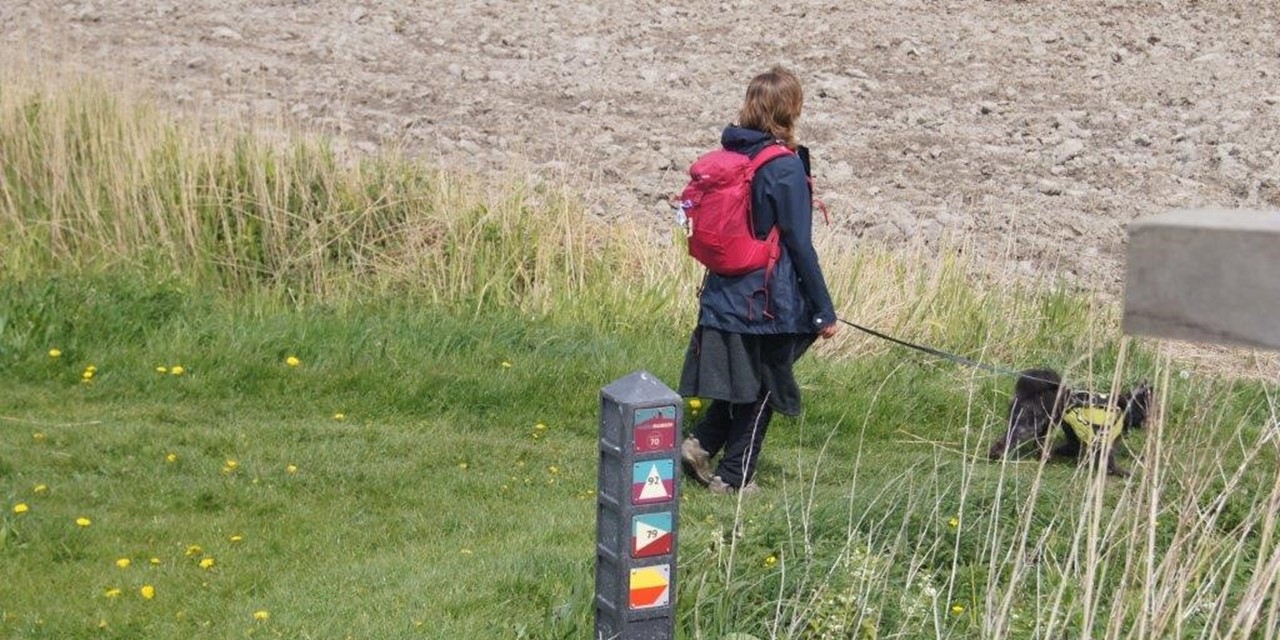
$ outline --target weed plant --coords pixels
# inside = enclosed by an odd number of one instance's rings
[[[674,384],[694,310],[698,273],[673,240],[624,221],[597,221],[571,193],[555,185],[480,179],[429,168],[400,157],[345,158],[316,138],[274,142],[253,131],[201,129],[83,81],[53,87],[17,75],[0,84],[0,562],[0,636],[23,638],[147,637],[582,638],[592,636],[598,388],[640,367]],[[820,230],[824,265],[843,314],[863,324],[994,364],[1059,367],[1078,386],[1104,391],[1145,378],[1155,381],[1160,400],[1151,425],[1117,444],[1130,479],[1105,478],[1098,468],[1027,456],[993,464],[982,455],[1003,427],[1012,380],[908,351],[847,330],[800,365],[807,412],[774,425],[760,474],[764,495],[725,499],[686,487],[679,532],[678,631],[686,638],[1272,638],[1278,630],[1276,514],[1280,503],[1275,382],[1212,377],[1186,370],[1157,345],[1121,340],[1111,307],[1086,292],[1011,283],[948,251],[941,256],[846,245]]]

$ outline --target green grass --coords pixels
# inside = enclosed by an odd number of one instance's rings
[[[0,443],[0,636],[19,638],[342,638],[580,638],[592,635],[599,388],[640,368],[674,385],[694,313],[697,270],[669,242],[624,221],[596,221],[566,189],[431,171],[402,158],[340,159],[323,142],[300,138],[276,146],[246,130],[199,135],[194,126],[84,84],[49,89],[21,78],[0,90]],[[681,507],[677,624],[681,637],[718,639],[733,633],[795,639],[923,637],[1268,637],[1280,619],[1276,521],[1280,500],[1275,383],[1188,375],[1157,345],[1120,339],[1113,307],[1084,292],[1011,283],[946,250],[939,257],[847,244],[819,230],[824,268],[843,315],[890,333],[1009,367],[1059,367],[1076,385],[1102,390],[1146,378],[1156,382],[1161,404],[1150,429],[1126,438],[1121,460],[1136,471],[1130,480],[1105,479],[1086,466],[1024,458],[996,465],[982,456],[1004,423],[1011,380],[914,353],[850,331],[817,347],[799,368],[807,412],[773,423],[760,474],[765,495],[740,501],[689,490]]]
[[[598,389],[638,367],[675,383],[683,327],[615,334],[500,312],[477,319],[389,301],[345,310],[277,309],[243,300],[232,306],[161,286],[97,278],[3,289],[24,310],[103,291],[91,312],[38,342],[7,331],[0,387],[0,553],[8,579],[0,584],[0,632],[13,637],[222,637],[247,634],[290,637],[583,637],[591,632]],[[739,503],[690,490],[682,507],[678,625],[689,638],[744,631],[763,637],[841,637],[847,627],[968,638],[987,634],[981,618],[999,604],[1016,562],[1006,555],[1026,535],[1039,564],[1031,568],[1038,589],[1013,598],[1010,634],[1025,638],[1055,610],[1068,630],[1081,625],[1079,523],[1087,518],[1094,483],[1073,465],[1023,461],[1000,466],[977,459],[1001,421],[1010,381],[897,351],[861,359],[810,358],[801,367],[808,411],[801,420],[776,420],[761,471],[766,495]],[[1165,479],[1154,532],[1159,549],[1196,527],[1206,555],[1187,566],[1209,573],[1236,547],[1246,564],[1275,545],[1260,538],[1256,509],[1269,499],[1274,458],[1252,460],[1242,485],[1215,508],[1216,488],[1174,475]],[[1166,424],[1167,465],[1239,462],[1267,412],[1264,386],[1175,379]],[[1103,514],[1137,524],[1148,462],[1133,482],[1101,482]],[[1111,572],[1120,572],[1130,531],[1110,531],[1112,548],[1099,549]],[[123,319],[145,316],[153,320],[134,333]],[[1097,582],[1108,591],[1120,588],[1114,573]],[[154,370],[176,364],[186,369],[180,377]],[[156,587],[154,601],[138,596],[144,583]],[[1177,513],[1193,504],[1204,512],[1191,519]],[[90,384],[80,380],[89,363],[98,368]],[[1128,445],[1140,451],[1150,440],[1138,435]],[[1192,429],[1192,419],[1216,426],[1213,431]],[[206,571],[196,564],[206,555],[217,563]]]

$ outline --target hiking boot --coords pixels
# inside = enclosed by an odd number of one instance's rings
[[[686,474],[704,486],[708,486],[712,482],[711,456],[701,445],[697,438],[691,436],[684,439],[681,446],[681,455],[682,467]]]
[[[740,489],[738,487],[725,482],[720,476],[713,476],[708,484],[708,487],[712,493],[719,495],[732,495],[738,493],[745,495],[752,495],[760,492],[759,486],[753,481],[749,482]]]

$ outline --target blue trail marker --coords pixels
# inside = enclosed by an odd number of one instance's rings
[[[676,561],[679,487],[678,440],[683,411],[681,397],[648,372],[637,372],[605,386],[601,393],[600,454],[597,511],[596,615],[595,640],[672,640],[675,636]]]

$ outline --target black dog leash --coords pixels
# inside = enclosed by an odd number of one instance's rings
[[[856,329],[874,336],[924,353],[960,364],[976,368],[997,374],[1015,377],[1031,377],[1019,371],[981,362],[955,354],[930,347],[905,341],[857,324],[839,317],[839,321]],[[1037,381],[1054,384],[1050,381],[1036,379]]]

